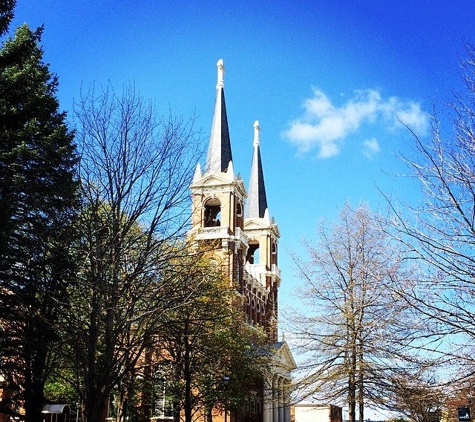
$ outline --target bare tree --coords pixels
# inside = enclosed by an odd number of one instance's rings
[[[398,412],[401,415],[403,415],[413,422],[440,422],[443,413],[447,410],[448,389],[431,379],[432,374],[424,374],[427,378],[421,377],[416,378],[413,374],[405,372],[392,376],[388,388],[391,393],[387,395],[390,397],[391,403],[386,403],[387,407]]]
[[[459,380],[472,375],[475,369],[473,346],[475,335],[475,234],[475,47],[467,45],[467,58],[462,61],[466,91],[462,93],[455,93],[453,101],[448,104],[449,115],[453,120],[452,130],[446,132],[441,122],[434,117],[430,141],[425,141],[413,133],[418,150],[415,158],[405,158],[406,162],[423,189],[424,202],[415,206],[403,206],[389,199],[393,209],[393,234],[404,244],[419,268],[416,282],[411,289],[407,289],[402,296],[418,313],[427,328],[427,334],[433,337],[433,350],[446,356],[451,363],[459,365],[461,369],[456,375]]]
[[[119,95],[109,86],[97,95],[93,88],[82,96],[75,110],[77,122],[77,140],[81,155],[79,175],[82,187],[83,209],[78,223],[79,237],[76,259],[80,264],[77,282],[70,286],[70,310],[68,331],[71,337],[70,349],[77,377],[74,382],[84,404],[86,420],[92,422],[105,420],[110,394],[113,388],[122,388],[122,402],[126,403],[131,394],[127,389],[135,384],[126,381],[132,379],[160,323],[160,316],[166,310],[179,305],[180,298],[171,290],[163,271],[183,251],[182,240],[189,211],[188,190],[194,167],[200,155],[200,142],[192,121],[186,122],[172,116],[159,120],[152,104],[144,100],[131,85]]]
[[[395,299],[389,286],[397,282],[403,272],[403,260],[390,237],[384,234],[377,217],[364,205],[354,211],[347,203],[341,212],[339,222],[332,225],[320,223],[317,241],[306,242],[306,247],[310,257],[308,262],[295,259],[304,282],[298,294],[303,304],[299,307],[300,311],[292,314],[294,342],[306,360],[300,365],[301,375],[297,383],[301,397],[311,397],[319,401],[343,403],[347,401],[350,421],[363,420],[365,404],[376,404],[380,406],[386,399],[388,374],[397,367],[404,366],[412,337],[409,330],[401,325],[406,308],[403,303]],[[356,408],[359,414],[357,419]]]

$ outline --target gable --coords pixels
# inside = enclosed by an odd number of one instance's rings
[[[208,173],[192,183],[191,188],[195,187],[204,186],[227,185],[233,182],[234,178],[229,177],[228,173]]]
[[[278,226],[273,222],[266,221],[260,218],[256,219],[252,219],[246,218],[244,222],[244,230],[247,232],[257,231],[258,232],[262,232],[262,230],[267,230],[277,237],[280,237],[280,232]]]
[[[229,187],[233,187],[240,192],[243,197],[247,196],[246,190],[244,186],[244,182],[239,178],[235,178],[227,173],[213,173],[211,174],[206,174],[197,180],[194,181],[190,186],[190,190],[205,189],[213,189]]]
[[[297,366],[287,342],[279,342],[274,345],[274,353],[272,359],[273,364],[282,368],[288,371],[291,371],[297,368]]]

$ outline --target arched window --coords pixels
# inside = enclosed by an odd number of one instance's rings
[[[236,207],[236,226],[242,229],[243,227],[244,220],[243,219],[243,208],[242,203],[238,201]]]
[[[259,243],[256,241],[251,240],[250,242],[249,240],[249,248],[247,254],[246,260],[251,264],[258,264],[260,259],[259,254]]]
[[[277,243],[274,241],[272,241],[271,250],[271,264],[277,265]]]
[[[212,198],[205,203],[204,218],[204,227],[216,227],[221,225],[221,205],[218,199]]]
[[[237,210],[236,208],[237,216],[238,217],[242,217],[243,213],[242,212],[242,206],[241,202],[238,202],[237,205]]]

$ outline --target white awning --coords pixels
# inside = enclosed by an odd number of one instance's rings
[[[43,407],[42,413],[64,414],[69,414],[70,410],[69,405],[65,404],[48,404]]]

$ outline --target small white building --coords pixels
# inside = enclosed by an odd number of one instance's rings
[[[297,404],[293,407],[294,409],[293,422],[342,422],[342,408],[334,405],[305,404]]]

